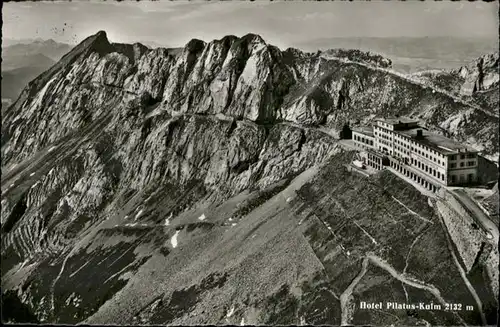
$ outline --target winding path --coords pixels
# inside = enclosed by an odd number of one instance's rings
[[[341,311],[341,325],[344,326],[351,324],[354,307],[352,305],[352,293],[354,289],[362,278],[366,273],[368,268],[369,262],[369,258],[364,258],[362,264],[362,268],[360,272],[351,283],[344,292],[340,295]]]

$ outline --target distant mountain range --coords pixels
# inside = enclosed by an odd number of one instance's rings
[[[170,48],[170,46],[160,43],[153,41],[141,41],[140,43],[149,47],[150,48],[161,48],[159,47],[166,48]]]
[[[418,71],[434,69],[453,69],[458,68],[483,55],[498,51],[498,40],[486,38],[417,37],[399,37],[391,38],[369,37],[357,37],[351,38],[334,37],[330,38],[321,38],[308,40],[294,44],[293,46],[306,51],[310,51],[325,50],[334,48],[355,49],[374,52],[378,53],[392,60],[393,68],[402,72],[412,73]]]
[[[2,41],[2,64],[1,68],[2,74],[2,81],[1,85],[2,91],[2,103],[6,104],[16,99],[22,89],[31,81],[58,61],[61,57],[72,49],[71,45],[57,42],[53,40],[16,40],[8,39]]]

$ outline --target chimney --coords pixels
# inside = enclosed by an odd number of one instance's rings
[[[420,139],[421,138],[423,137],[423,131],[420,129],[418,130],[417,131],[416,137]]]

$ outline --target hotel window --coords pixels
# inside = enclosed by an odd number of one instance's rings
[[[461,159],[465,159],[465,155],[463,153],[460,157]]]
[[[467,158],[475,158],[475,154],[473,153],[469,153],[467,156]]]
[[[460,167],[464,167],[464,162],[460,162]]]
[[[474,166],[475,162],[473,161],[468,161],[467,164],[467,166]]]
[[[450,168],[456,168],[456,163],[450,163]]]
[[[456,155],[452,155],[450,158],[450,160],[456,160],[457,159]]]
[[[438,179],[441,178],[441,175],[439,171],[437,173],[437,177]]]

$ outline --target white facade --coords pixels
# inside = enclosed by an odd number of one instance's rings
[[[352,136],[354,144],[357,148],[364,149],[373,149],[375,145],[375,138],[373,135],[369,135],[360,131],[352,131]]]
[[[388,155],[397,160],[398,164],[393,164],[396,166],[403,165],[409,167],[417,173],[425,176],[432,184],[437,183],[447,185],[455,185],[472,183],[477,182],[478,176],[477,168],[478,164],[477,154],[474,150],[463,148],[451,149],[440,145],[439,142],[432,143],[433,136],[439,141],[446,140],[442,143],[450,143],[454,142],[443,137],[438,138],[437,135],[426,132],[425,137],[422,129],[418,130],[418,125],[416,121],[393,119],[395,120],[378,120],[376,125],[373,126],[374,136],[374,150]],[[407,130],[413,130],[417,135],[411,135]]]

